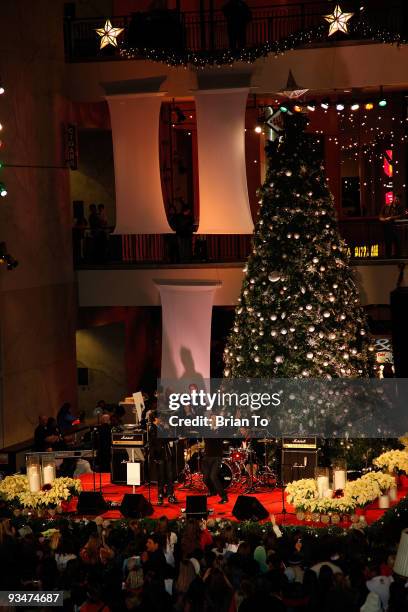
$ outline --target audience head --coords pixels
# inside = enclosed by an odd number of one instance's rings
[[[159,534],[155,533],[152,534],[147,537],[146,548],[146,549],[148,553],[153,553],[157,551],[161,548],[162,540]]]

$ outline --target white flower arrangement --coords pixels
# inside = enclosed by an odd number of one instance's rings
[[[347,483],[344,492],[345,495],[353,500],[356,507],[363,507],[375,500],[382,493],[379,484],[375,479],[362,477],[354,481]]]
[[[79,495],[82,489],[80,480],[66,477],[56,478],[51,485],[46,485],[39,492],[33,493],[30,491],[28,479],[26,475],[17,474],[12,476],[7,476],[4,480],[0,482],[0,497],[13,506],[20,508],[40,509],[57,507],[63,501],[69,501],[71,497]]]
[[[302,479],[289,483],[286,487],[287,501],[300,511],[311,511],[312,502],[318,499],[318,493],[316,481],[313,479]]]
[[[397,470],[405,472],[408,476],[408,449],[403,450],[392,450],[385,452],[375,459],[373,460],[373,464],[381,468],[386,469],[390,472],[393,472]]]
[[[395,479],[392,475],[381,472],[368,472],[361,478],[367,480],[376,481],[380,489],[382,494],[384,494],[388,492],[390,488],[395,486]]]
[[[395,486],[395,481],[393,476],[380,472],[370,472],[355,481],[347,482],[344,492],[344,496],[337,498],[319,498],[318,494],[316,481],[313,479],[304,479],[290,483],[286,486],[287,501],[295,507],[297,511],[325,514],[331,513],[350,514],[354,512],[357,507],[363,507],[372,502],[382,494],[386,493],[391,487]]]

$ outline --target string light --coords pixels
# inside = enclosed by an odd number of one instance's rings
[[[328,42],[327,24],[320,24],[305,31],[289,34],[286,38],[236,50],[229,49],[210,51],[179,51],[174,49],[131,47],[123,44],[120,49],[120,55],[127,59],[144,59],[162,63],[168,66],[187,66],[191,65],[202,70],[207,66],[232,65],[236,62],[253,63],[260,58],[272,55],[276,58],[291,50],[318,42]],[[358,19],[347,23],[349,36],[356,40],[366,40],[385,44],[408,45],[408,38],[403,38],[400,34],[370,23],[363,16]]]

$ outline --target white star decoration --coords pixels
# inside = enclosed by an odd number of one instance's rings
[[[109,45],[117,47],[117,37],[123,32],[124,28],[114,28],[112,25],[110,20],[106,20],[104,28],[96,29],[96,33],[101,37],[100,46],[100,50]]]
[[[354,13],[343,13],[340,7],[340,5],[336,5],[332,14],[326,15],[325,14],[324,19],[330,24],[328,36],[330,36],[338,31],[348,34],[348,26],[347,22],[353,17]]]

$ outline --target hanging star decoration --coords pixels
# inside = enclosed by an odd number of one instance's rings
[[[308,90],[307,88],[303,88],[297,84],[295,79],[291,70],[290,69],[286,86],[278,92],[278,93],[287,98],[292,99],[296,99],[300,97],[305,94]]]
[[[113,27],[109,18],[105,23],[104,28],[96,29],[96,33],[101,37],[100,44],[100,50],[109,45],[116,47],[118,46],[117,41],[117,37],[123,32],[124,28],[117,28]]]
[[[343,33],[348,34],[348,21],[353,17],[354,13],[343,13],[340,5],[336,5],[332,14],[325,15],[324,19],[330,24],[328,36],[332,35],[338,31]]]

